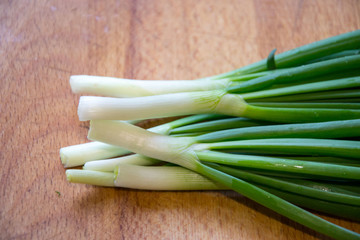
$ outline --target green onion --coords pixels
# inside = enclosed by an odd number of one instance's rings
[[[316,100],[316,102],[326,102],[333,101],[337,103],[355,102],[359,102],[359,100],[353,99],[359,97],[360,97],[360,88],[355,88],[357,89],[346,90],[328,91],[312,93],[298,94],[287,96],[263,98],[259,98],[255,99],[255,101],[278,102],[285,102],[290,101],[288,102],[308,101],[312,101]],[[253,101],[249,100],[250,104]]]
[[[108,96],[113,97],[135,97],[169,93],[218,89],[226,87],[233,81],[242,81],[267,75],[265,71],[270,70],[267,65],[267,59],[228,73],[193,81],[162,81],[157,80],[151,81],[122,79],[106,77],[90,76],[83,75],[73,76],[70,79],[70,84],[74,93],[84,93]],[[277,55],[274,59],[277,68],[285,68],[299,66],[312,60],[318,62],[322,62],[329,59],[356,55],[358,51],[350,48],[359,48],[358,38],[360,37],[359,31],[354,31],[306,45]]]
[[[67,179],[69,182],[78,183],[85,183],[93,185],[102,186],[112,187],[115,186],[114,181],[115,177],[113,173],[94,171],[83,170],[71,169],[67,169],[66,172]]]
[[[324,81],[293,86],[261,91],[248,93],[243,94],[242,97],[246,100],[254,99],[259,98],[264,98],[289,95],[306,93],[313,92],[318,92],[339,89],[353,88],[360,87],[360,77],[349,77],[351,78],[338,79],[334,80]]]
[[[278,54],[275,56],[276,68],[287,68],[302,65],[313,60],[317,59],[333,54],[347,50],[358,49],[360,48],[359,37],[360,39],[360,30],[355,31],[346,33],[336,36],[315,42],[290,50],[283,53]],[[228,73],[222,74],[214,77],[218,78],[222,78],[231,75],[239,74],[239,75],[252,73],[266,71],[267,69],[267,59],[254,63]]]
[[[158,160],[137,154],[131,154],[133,155],[124,156],[110,159],[89,161],[84,164],[83,169],[88,170],[100,171],[105,172],[112,172],[120,165],[129,164],[134,165],[147,166],[159,164],[162,162]]]
[[[360,111],[349,109],[327,109],[317,108],[313,109],[303,108],[274,108],[254,106],[247,104],[240,95],[226,94],[220,90],[215,92],[207,92],[181,93],[125,99],[94,97],[81,97],[78,110],[79,118],[81,121],[101,119],[110,120],[124,120],[164,117],[179,115],[185,115],[203,113],[213,113],[250,118],[261,120],[279,122],[308,122],[338,120],[353,119],[360,118]]]
[[[74,93],[82,93],[107,96],[112,97],[133,97],[148,96],[160,94],[182,92],[204,91],[209,90],[221,89],[225,88],[231,84],[231,79],[222,79],[216,80],[206,79],[189,81],[183,80],[174,80],[170,81],[164,80],[134,80],[114,78],[107,77],[93,76],[78,75],[76,76],[71,76],[70,81],[71,88]]]
[[[273,139],[256,139],[236,141],[221,142],[202,144],[198,145],[200,149],[212,150],[227,149],[234,149],[239,150],[243,149],[267,151],[270,152],[279,153],[279,152],[296,154],[305,155],[321,155],[339,157],[351,158],[358,159],[360,155],[360,144],[356,141],[343,140],[323,139],[289,138],[281,138]]]
[[[81,96],[79,103],[78,114],[80,120],[91,120],[88,138],[97,142],[61,150],[62,161],[67,167],[84,164],[84,170],[70,170],[66,172],[69,181],[104,186],[113,186],[152,190],[232,189],[257,202],[297,222],[336,239],[360,239],[360,235],[324,220],[303,209],[302,207],[360,221],[360,160],[360,109],[358,104],[360,96],[360,54],[360,30],[312,43],[278,55],[272,51],[267,59],[225,74],[192,81],[148,81],[82,76],[72,76],[71,83],[74,92],[111,96],[107,97]],[[154,128],[149,131],[119,120],[132,120],[189,115],[195,114]],[[82,159],[81,152],[86,152],[87,146],[97,146]],[[137,154],[110,159],[107,158],[132,152]],[[160,166],[135,166],[139,165],[164,165]],[[116,98],[125,96],[130,98]]]
[[[317,123],[297,124],[293,124],[271,125],[267,126],[245,127],[236,129],[224,130],[206,134],[194,137],[192,141],[200,143],[207,143],[223,141],[246,139],[271,138],[278,137],[276,138],[293,137],[331,138],[352,137],[360,136],[360,131],[356,131],[359,129],[360,120],[349,120],[345,121],[338,121]],[[146,159],[140,160],[139,156],[130,156],[123,158],[116,158],[108,160],[89,162],[84,165],[84,169],[106,171],[113,171],[114,167],[121,163],[127,163],[145,165],[155,164],[154,160]],[[348,164],[353,165],[355,161],[346,160]],[[181,129],[184,127],[174,128],[175,133],[177,129]],[[220,119],[219,122],[222,123],[225,119]],[[337,163],[341,160],[335,160]],[[209,121],[213,123],[217,121]],[[264,148],[259,149],[264,151]]]
[[[320,99],[357,97],[360,93],[360,87],[359,77],[348,78],[303,84],[243,94],[229,94],[222,90],[197,92],[189,92],[125,99],[93,97],[82,96],[80,99],[78,112],[80,120],[103,119],[115,120],[113,119],[125,120],[140,119],[152,117],[163,117],[192,114],[205,113],[215,113],[278,122],[314,122],[330,120],[338,120],[359,118],[360,114],[359,110],[349,109],[331,109],[315,108],[311,109],[303,108],[275,108],[254,106],[247,104],[244,100],[250,101],[255,99],[262,101],[298,101]],[[357,60],[360,61],[360,55]]]
[[[125,149],[115,146],[99,142],[91,142],[89,143],[79,144],[61,148],[60,151],[60,157],[63,164],[65,168],[80,166],[88,162],[93,161],[106,159],[123,155],[131,153],[131,152]],[[202,121],[219,119],[226,118],[226,116],[213,114],[204,114],[202,115],[195,115],[180,119],[154,127],[148,130],[158,133],[167,134],[172,129],[186,125],[196,123]],[[143,165],[143,164],[147,165],[154,161],[149,160],[136,162],[137,161],[134,157],[130,160],[121,160],[125,163],[138,164]],[[116,159],[110,161],[116,161]]]
[[[360,206],[360,196],[352,194],[341,192],[337,192],[329,191],[327,186],[322,184],[321,182],[310,182],[316,184],[316,188],[305,185],[310,180],[302,180],[297,182],[291,179],[282,178],[278,178],[263,176],[238,169],[230,168],[230,167],[212,164],[211,166],[220,171],[225,172],[233,176],[238,177],[250,182],[267,186],[278,189],[284,191],[291,192],[295,194],[306,196],[317,199],[322,200],[344,204],[352,205],[356,206]]]
[[[263,72],[256,76],[252,74],[252,79],[236,84],[234,73],[231,76],[232,80],[226,79],[227,84],[235,85],[228,88],[209,88],[218,90],[205,91],[194,88],[192,91],[170,93],[166,91],[160,93],[168,93],[160,95],[120,99],[107,97],[106,98],[85,96],[80,98],[78,113],[80,120],[106,119],[111,120],[131,120],[205,113],[213,113],[278,122],[314,122],[360,118],[359,110],[347,109],[331,109],[315,108],[311,109],[297,108],[274,108],[254,106],[250,105],[246,102],[257,101],[283,101],[288,102],[318,99],[319,100],[338,98],[357,98],[359,94],[359,73],[358,68],[360,61],[360,55],[351,55],[304,65],[295,65],[288,68]],[[358,47],[359,43],[355,40],[360,35],[358,31],[334,38],[338,41],[329,40],[323,42],[321,46],[329,50],[328,54],[333,54],[339,51],[347,50],[344,43],[349,43],[349,47]],[[320,56],[313,52],[312,47],[305,47],[302,53],[307,53],[303,56],[323,57],[327,54]],[[277,84],[290,84],[290,86],[284,86],[273,89],[265,89]],[[343,76],[345,71],[345,75],[349,72],[355,75],[339,79],[338,76]],[[281,56],[280,60],[276,58],[276,66],[281,65]],[[194,86],[201,82],[206,80],[196,80]],[[294,83],[302,81],[306,83],[294,85]],[[218,80],[211,79],[212,84]],[[263,91],[250,92],[259,89]],[[324,75],[326,80],[319,77]],[[309,84],[308,80],[315,81]],[[328,49],[334,49],[333,53]],[[332,42],[333,46],[328,44]]]
[[[99,142],[88,142],[90,143],[79,144],[61,148],[60,151],[60,157],[63,164],[65,168],[71,167],[80,166],[84,164],[85,162],[95,160],[103,159],[121,155],[129,153],[129,151],[125,149],[115,146]]]
[[[264,206],[265,206],[299,223],[326,235],[338,239],[360,239],[360,234],[351,231],[329,222],[307,211],[292,204],[287,201],[272,194],[252,184],[219,171],[205,165],[199,165],[197,166],[200,168],[199,172],[215,181],[219,182],[232,189]]]
[[[144,166],[138,166],[126,164],[122,164],[113,172],[103,172],[88,170],[82,170],[72,169],[65,171],[69,182],[88,184],[99,186],[106,186],[128,188],[146,190],[176,191],[203,190],[214,190],[227,189],[227,188],[208,179],[199,174],[181,167],[175,166],[158,166],[154,167]]]
[[[343,179],[360,180],[360,168],[358,167],[345,166],[334,164],[323,163],[307,161],[296,160],[281,158],[257,156],[249,155],[233,154],[210,151],[196,151],[196,155],[200,161],[210,162],[214,163],[256,169],[261,169],[271,171],[294,173],[308,175],[316,175],[322,177],[329,177],[339,179]]]
[[[150,167],[128,165],[126,164],[119,166],[115,173],[100,173],[95,171],[83,170],[67,170],[66,173],[69,181],[76,183],[82,183],[103,186],[109,186],[148,190],[176,191],[183,190],[214,190],[225,189],[225,187],[215,183],[204,177],[196,173],[180,167],[172,166]],[[271,178],[217,165],[212,165],[214,168],[219,169],[232,175],[247,180],[256,184],[262,184],[266,186],[290,193],[314,198],[323,201],[320,203],[328,205],[333,204],[322,211],[329,213],[330,211],[333,215],[356,219],[358,208],[353,207],[350,213],[339,210],[344,208],[344,204],[358,206],[360,202],[360,196],[349,194],[345,191],[341,190],[338,192],[329,191],[329,188],[335,189],[332,185],[325,185],[320,182],[309,182],[316,185],[316,187],[309,187],[304,184],[291,183],[281,179]],[[304,207],[314,208],[314,200],[309,204]],[[338,210],[333,210],[334,203],[343,204],[335,208]],[[316,204],[314,209],[319,210],[319,208]],[[307,183],[310,181],[305,180],[301,181]],[[304,206],[303,202],[301,205]]]
[[[357,55],[334,59],[333,59],[315,63],[292,68],[284,70],[274,74],[272,74],[241,83],[226,90],[230,93],[243,93],[266,88],[275,84],[279,84],[290,83],[295,81],[299,81],[303,79],[307,79],[325,75],[333,73],[337,73],[350,70],[358,69],[360,61],[360,56]]]
[[[346,50],[332,54],[329,55],[321,58],[315,59],[311,61],[307,62],[309,63],[318,62],[331,59],[342,57],[355,55],[360,54],[360,49],[352,49],[350,50]]]
[[[335,203],[316,199],[307,197],[297,194],[292,193],[285,191],[281,191],[277,189],[261,185],[255,185],[262,189],[282,198],[298,206],[316,210],[316,211],[323,212],[337,216],[346,218],[358,221],[360,220],[360,208],[356,206]]]
[[[106,121],[92,121],[88,137],[92,139],[118,145],[140,154],[177,164],[195,171],[205,176],[250,198],[269,208],[302,224],[325,234],[331,232],[331,236],[338,238],[346,236],[354,239],[360,236],[356,233],[352,232],[330,223],[302,209],[297,207],[282,199],[247,182],[218,171],[199,162],[197,158],[202,148],[206,150],[209,146],[199,145],[191,146],[195,142],[190,138],[177,138],[155,134],[128,124],[123,122],[115,121]],[[360,152],[360,146],[355,144],[350,144],[349,140],[335,143],[342,145],[335,150],[328,146],[328,150],[332,151],[336,155],[351,155],[344,149],[353,149]],[[359,176],[358,169],[354,168],[347,171],[345,176],[350,176],[355,179]],[[212,148],[221,147],[229,147],[231,143],[217,143],[210,146]],[[308,146],[312,151],[323,148],[320,142],[316,148]],[[120,139],[117,132],[122,132]],[[141,144],[145,141],[147,145]],[[231,146],[240,145],[237,143]],[[317,169],[319,173],[322,169]]]
[[[333,121],[315,123],[289,124],[284,124],[261,126],[246,127],[242,128],[218,131],[201,135],[196,137],[196,141],[202,143],[235,140],[245,139],[274,138],[299,138],[303,137],[310,138],[339,138],[360,136],[360,119],[353,120]],[[176,127],[173,131],[177,129]]]
[[[255,126],[270,124],[268,122],[260,121],[244,118],[229,118],[227,119],[214,120],[210,121],[192,124],[172,129],[170,133],[172,134],[170,135],[185,133],[204,132],[208,132],[220,130],[225,129],[231,129]]]
[[[146,167],[130,165],[119,165],[119,166],[115,173],[116,175],[115,185],[117,186],[137,189],[150,190],[213,190],[226,189],[226,187],[209,180],[201,175],[200,175],[181,167],[172,166],[150,167]]]
[[[356,119],[360,118],[360,110],[346,109],[335,109],[315,108],[311,109],[307,108],[281,108],[261,107],[257,106],[247,105],[242,111],[241,115],[249,118],[270,121],[284,123],[290,123],[313,122],[330,121],[339,120]]]
[[[276,102],[252,102],[251,104],[256,106],[267,107],[278,107],[282,108],[285,107],[294,108],[322,108],[341,109],[360,109],[360,103],[335,103],[337,102],[330,103],[304,102]]]

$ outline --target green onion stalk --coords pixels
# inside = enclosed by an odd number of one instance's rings
[[[337,186],[334,183],[330,184],[323,181],[313,181],[306,179],[295,179],[263,176],[239,169],[230,168],[223,165],[218,165],[212,164],[213,167],[234,176],[242,178],[262,188],[266,188],[271,192],[275,192],[275,195],[280,195],[287,200],[300,206],[333,215],[358,221],[359,219],[359,212],[360,194]],[[163,191],[198,190],[222,190],[227,188],[197,173],[178,166],[140,166],[136,165],[120,164],[114,172],[103,172],[88,170],[81,170],[73,169],[65,171],[69,182],[77,183],[85,183],[100,186],[130,188],[134,189]]]
[[[85,165],[83,170],[74,169],[66,170],[68,181],[111,187],[123,187],[150,190],[208,190],[231,189],[301,224],[336,239],[360,239],[360,234],[351,231],[329,222],[303,209],[307,208],[358,221],[360,214],[360,143],[360,73],[359,69],[360,29],[313,43],[276,55],[274,50],[263,60],[228,73],[191,81],[147,81],[88,76],[71,76],[70,83],[74,93],[87,93],[104,96],[81,96],[79,104],[78,113],[80,121],[91,120],[88,138],[94,142],[62,148],[59,153],[65,167]],[[186,115],[192,115],[146,130],[123,121]]]
[[[132,153],[131,151],[112,145],[100,142],[95,141],[91,142],[80,144],[64,147],[60,149],[60,157],[64,167],[68,168],[72,167],[81,166],[87,162],[106,159],[124,155]],[[187,117],[170,122],[148,129],[150,131],[161,134],[168,134],[173,129],[184,126],[193,124],[199,122],[209,120],[215,120],[219,119],[228,118],[227,116],[214,114],[204,114],[200,115],[195,115]],[[140,160],[136,158],[132,158],[128,158],[119,160],[123,163],[145,165],[152,165],[158,161],[144,160],[145,159]]]
[[[266,116],[271,116],[270,121],[290,122],[302,121],[298,115],[313,115],[313,121],[321,121],[321,116],[328,115],[333,115],[335,120],[342,117],[336,117],[336,115],[357,115],[359,108],[356,97],[360,97],[360,91],[353,87],[358,85],[351,82],[351,78],[359,74],[359,70],[347,71],[340,71],[352,65],[347,62],[347,58],[340,61],[343,57],[350,57],[350,61],[355,61],[359,46],[358,42],[360,31],[354,31],[306,45],[278,55],[272,54],[269,58],[229,73],[194,81],[156,81],[126,80],[124,84],[113,78],[100,77],[72,76],[70,81],[73,91],[77,93],[92,93],[101,95],[118,97],[123,96],[121,92],[130,93],[130,92],[143,93],[142,87],[153,89],[162,89],[161,91],[148,94],[129,95],[129,97],[186,91],[192,92],[202,90],[193,94],[181,93],[175,97],[176,100],[164,105],[163,102],[175,96],[139,99],[130,102],[125,99],[119,101],[134,107],[130,109],[125,108],[110,99],[102,99],[90,97],[81,98],[79,109],[79,115],[81,119],[101,119],[134,118],[139,119],[138,115],[163,117],[163,116],[205,112],[222,112],[226,114],[246,116],[252,118],[259,118],[263,125]],[[60,152],[61,158],[65,167],[79,166],[89,161],[110,158],[130,153],[126,150],[96,142],[62,148]],[[302,84],[302,89],[296,86],[286,88],[268,90],[232,96],[223,92],[231,92],[239,88],[236,83],[249,84],[244,81],[249,81],[251,86],[264,82],[268,84],[274,81],[283,82],[282,78],[299,79],[303,82],[305,77],[313,79],[315,68],[322,80],[344,77],[348,77],[347,81],[341,81],[325,82],[313,85]],[[222,80],[227,82],[219,88],[197,88],[207,81],[212,84],[216,84],[207,80]],[[267,67],[269,59],[275,61],[276,56],[276,70],[271,70]],[[125,111],[135,110],[139,114],[118,114]],[[331,70],[339,64],[343,66],[335,71]],[[121,111],[114,115],[110,113],[120,108]],[[192,89],[188,88],[193,82],[196,87]],[[92,111],[94,116],[89,116],[86,111]],[[167,86],[179,91],[166,90]],[[204,90],[218,89],[214,93]],[[228,106],[233,102],[238,105],[235,107]],[[167,131],[154,128],[155,132]],[[235,123],[227,128],[237,127]],[[189,130],[186,134],[195,135]],[[350,90],[341,90],[341,88],[350,88]],[[289,115],[294,115],[289,119],[285,119]],[[226,126],[226,122],[222,122],[222,126]],[[196,134],[204,133],[196,130]],[[330,64],[325,60],[332,60]],[[310,63],[317,63],[315,67]],[[289,70],[289,66],[296,69]],[[184,88],[178,85],[185,84]],[[189,124],[185,121],[183,126]],[[95,105],[90,104],[95,100]],[[109,95],[109,91],[115,93]],[[169,111],[169,107],[175,111]],[[242,86],[241,91],[245,91]],[[120,95],[115,94],[120,91]],[[310,111],[305,110],[310,107]],[[182,110],[179,105],[183,106]]]
[[[185,168],[177,166],[139,166],[124,164],[120,164],[114,173],[75,169],[67,170],[66,174],[69,181],[75,183],[84,183],[101,186],[128,188],[146,190],[175,191],[184,190],[188,191],[193,190],[223,190],[228,188]],[[231,168],[224,166],[212,164],[212,167],[234,176],[242,178],[262,188],[267,188],[270,192],[274,192],[289,201],[303,207],[358,221],[359,217],[360,194],[355,192],[344,189],[335,185],[317,181],[291,179],[287,178],[277,178],[259,175],[238,169]]]
[[[69,181],[75,183],[84,183],[98,186],[117,187],[146,190],[168,191],[193,190],[214,190],[229,189],[224,186],[208,179],[201,175],[182,167],[176,166],[146,166],[127,164],[119,164],[113,172],[106,172],[90,170],[86,170],[70,169],[65,172]]]
[[[306,160],[309,156],[303,155],[307,152],[309,154],[320,153],[322,147],[326,150],[322,151],[329,155],[331,153],[327,149],[327,143],[324,139],[329,138],[345,138],[356,137],[360,135],[360,131],[356,131],[360,128],[360,120],[347,120],[345,121],[335,121],[315,123],[289,124],[283,124],[242,127],[216,131],[189,138],[193,143],[211,143],[238,140],[248,140],[252,141],[251,148],[245,145],[246,141],[242,141],[243,148],[242,152],[256,151],[265,154],[283,153],[282,154],[296,153]],[[124,163],[142,165],[150,165],[159,164],[160,161],[135,154],[124,157],[113,158],[108,160],[92,161],[84,163],[84,169],[102,171],[113,171],[120,164]],[[175,128],[170,132],[181,133],[191,131],[195,131],[200,128],[203,131],[214,130],[215,124],[208,126],[208,122],[192,124],[183,127]],[[303,144],[301,140],[297,142],[293,139],[291,139],[283,144],[276,140],[266,140],[267,138],[305,138],[303,137],[320,138],[324,138],[320,141],[313,140],[308,144],[302,146],[298,144]],[[357,164],[359,162],[345,158],[335,158],[335,160],[333,155],[331,159],[327,158],[322,161],[327,162],[333,162],[351,165]],[[229,124],[230,120],[237,124],[239,120],[245,119],[230,118],[210,121],[212,123],[220,122],[219,127],[223,128],[222,122]],[[240,121],[241,124],[250,124],[250,120]],[[239,144],[237,151],[241,148]],[[277,141],[277,147],[274,145]],[[300,149],[296,152],[296,148]],[[261,140],[255,141],[257,139]]]
[[[159,161],[141,158],[137,156],[117,157],[129,154],[132,152],[122,148],[101,142],[94,141],[87,143],[64,147],[60,149],[60,156],[63,166],[67,168],[85,165],[87,167],[91,167],[88,169],[92,169],[92,165],[98,165],[98,160],[102,161],[102,165],[108,165],[109,167],[116,163],[117,164],[123,163],[125,164],[148,165],[152,165],[157,163]],[[186,117],[170,122],[148,129],[150,131],[166,135],[169,134],[173,136],[196,135],[200,135],[200,133],[206,133],[220,130],[237,128],[253,126],[268,125],[273,123],[242,118],[236,118],[223,115],[209,114],[199,114]],[[96,162],[89,163],[94,160]],[[110,169],[107,166],[106,169]],[[111,166],[111,171],[113,170]]]
[[[354,31],[315,42],[275,55],[275,51],[271,52],[268,58],[233,71],[213,76],[191,81],[183,80],[166,81],[162,80],[135,80],[96,76],[79,75],[71,76],[70,83],[72,89],[74,93],[82,93],[100,95],[111,97],[135,97],[156,95],[168,93],[184,92],[205,91],[226,88],[237,83],[260,77],[264,77],[277,72],[282,69],[305,65],[313,63],[345,57],[354,56],[358,55],[360,47],[359,41],[360,35],[360,30]]]
[[[98,119],[115,120],[129,120],[186,115],[204,113],[213,113],[255,119],[264,121],[283,122],[315,122],[327,120],[355,119],[360,117],[360,110],[345,108],[329,108],[267,107],[252,105],[251,101],[259,100],[265,101],[270,98],[289,97],[310,94],[314,95],[331,92],[351,90],[357,96],[360,91],[360,76],[356,76],[301,84],[301,79],[306,79],[318,75],[344,71],[358,67],[360,63],[360,54],[311,64],[294,68],[244,82],[230,88],[219,90],[195,92],[186,92],[134,98],[118,98],[87,96],[81,96],[78,110],[79,120],[94,120]],[[270,88],[277,83],[291,83],[300,81],[297,85],[286,86],[277,88]],[[319,100],[329,99],[329,96],[325,96]]]
[[[296,171],[306,175],[317,175],[324,179],[328,178],[347,181],[360,181],[360,168],[331,164],[317,163],[294,160],[289,162],[285,159],[254,156],[250,155],[232,154],[213,151],[223,149],[240,149],[246,146],[259,146],[259,140],[244,140],[215,143],[195,143],[193,138],[178,138],[156,134],[126,123],[119,121],[98,120],[92,121],[88,135],[89,139],[105,142],[109,144],[118,145],[136,153],[176,164],[198,173],[228,188],[232,189],[257,202],[289,218],[317,231],[338,239],[359,239],[360,235],[326,221],[295,205],[283,199],[292,198],[288,196],[282,198],[273,193],[279,190],[270,191],[266,187],[260,187],[246,179],[246,176],[235,176],[215,168],[208,164],[218,164],[243,168],[282,171],[290,173]],[[358,159],[360,151],[360,146],[352,141],[346,140],[317,139],[312,142],[308,138],[301,141],[297,139],[285,139],[279,138],[277,143],[273,144],[280,150],[288,148],[283,144],[292,140],[298,149],[306,150],[309,154],[325,154],[329,156],[340,156],[349,158]],[[323,145],[328,147],[329,152],[323,151]],[[313,146],[313,142],[318,142],[318,146]],[[334,141],[330,146],[328,141]],[[298,144],[304,142],[310,144]],[[350,209],[358,209],[356,206]],[[338,175],[333,176],[334,172]],[[335,150],[334,146],[338,146]]]

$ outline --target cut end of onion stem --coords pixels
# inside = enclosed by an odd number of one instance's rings
[[[90,184],[91,185],[101,186],[114,187],[115,185],[114,183],[115,177],[114,173],[104,172],[94,171],[88,170],[68,169],[70,170],[66,170],[66,176],[68,181],[74,183]]]
[[[64,147],[60,149],[60,157],[63,164],[65,168],[81,166],[87,162],[97,160],[114,157],[130,153],[127,150],[111,145],[99,142],[89,142],[86,143],[75,145]]]
[[[60,157],[61,161],[65,168],[69,166],[67,166],[68,159],[66,154],[64,152],[62,147],[60,150]]]
[[[87,76],[81,75],[72,75],[74,76],[70,76],[70,80],[69,81],[71,89],[73,93],[81,93],[82,86],[81,85],[82,80],[81,82],[81,80],[85,77]]]

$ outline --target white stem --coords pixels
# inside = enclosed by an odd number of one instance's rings
[[[135,80],[96,76],[77,75],[70,77],[70,83],[73,93],[79,93],[92,94],[113,97],[134,97],[147,96],[170,93],[183,92],[205,91],[209,90],[222,89],[228,86],[231,81],[227,79],[211,80],[210,79],[194,80]]]
[[[226,189],[226,187],[215,183],[199,174],[181,167],[173,166],[147,166],[123,165],[119,165],[116,175],[115,185],[119,187],[147,190],[213,190]]]
[[[88,142],[90,143],[79,144],[61,148],[60,151],[60,157],[63,164],[66,168],[83,165],[85,162],[118,156],[130,153],[130,151],[120,147],[99,142]]]
[[[81,183],[102,186],[114,187],[115,186],[114,182],[115,178],[115,174],[113,173],[103,172],[84,170],[72,169],[68,169],[70,170],[66,170],[66,174],[67,178],[68,181],[74,183]]]
[[[227,189],[227,188],[208,179],[199,174],[181,167],[175,166],[163,166],[151,167],[139,166],[124,164],[126,165],[121,165],[113,172],[102,172],[87,170],[70,169],[66,171],[67,181],[74,183],[78,183],[94,185],[98,186],[130,188],[134,189],[149,190],[175,191],[186,190],[218,190]]]
[[[139,165],[145,166],[158,164],[160,161],[155,159],[149,158],[145,156],[137,154],[133,154],[133,155],[103,160],[95,161],[88,162],[84,164],[83,169],[88,170],[100,171],[109,172],[113,172],[120,164],[124,164]]]
[[[157,159],[170,162],[192,169],[196,167],[195,160],[196,162],[196,156],[194,152],[189,151],[189,147],[194,143],[194,139],[190,138],[180,137],[178,138],[166,136],[150,132],[141,128],[119,121],[99,120],[95,120],[90,122],[90,129],[88,135],[88,139],[95,140],[119,146],[129,150],[133,152]]]
[[[131,152],[125,149],[115,146],[95,141],[95,142],[86,143],[64,147],[60,149],[60,157],[63,164],[65,168],[81,166],[88,162],[92,161],[96,161],[98,163],[94,163],[94,166],[100,163],[96,160],[104,161],[102,160],[105,159],[119,156],[131,153]],[[172,127],[171,122],[148,129],[150,131],[155,132],[161,134],[168,134]],[[145,164],[145,163],[150,161],[146,161],[138,159],[140,161],[131,160],[133,161],[128,163],[140,165],[148,165],[151,163]],[[117,161],[112,159],[107,163],[109,164],[113,161]],[[101,168],[102,163],[98,166]]]
[[[121,99],[117,98],[98,97],[84,96],[80,98],[78,110],[79,119],[82,121],[91,120],[97,120],[101,119],[106,120],[125,120],[144,119],[165,117],[187,115],[203,113],[216,113],[229,115],[240,116],[245,109],[247,105],[240,95],[227,94],[223,91],[218,90],[214,91],[168,94],[144,97],[132,98],[125,98]]]

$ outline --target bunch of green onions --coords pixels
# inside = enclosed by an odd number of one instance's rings
[[[304,209],[311,209],[356,221],[360,220],[360,88],[360,31],[354,31],[297,48],[277,55],[272,51],[267,59],[225,74],[191,81],[148,81],[89,76],[72,76],[70,82],[73,92],[104,96],[82,96],[79,103],[78,114],[81,121],[91,120],[88,137],[92,142],[62,148],[59,153],[65,167],[83,166],[82,170],[70,169],[65,172],[70,182],[84,183],[102,186],[155,190],[206,190],[231,189],[295,221],[319,232],[337,239],[360,239],[360,235],[325,220]],[[146,130],[132,124],[142,120],[178,116],[179,119]]]

